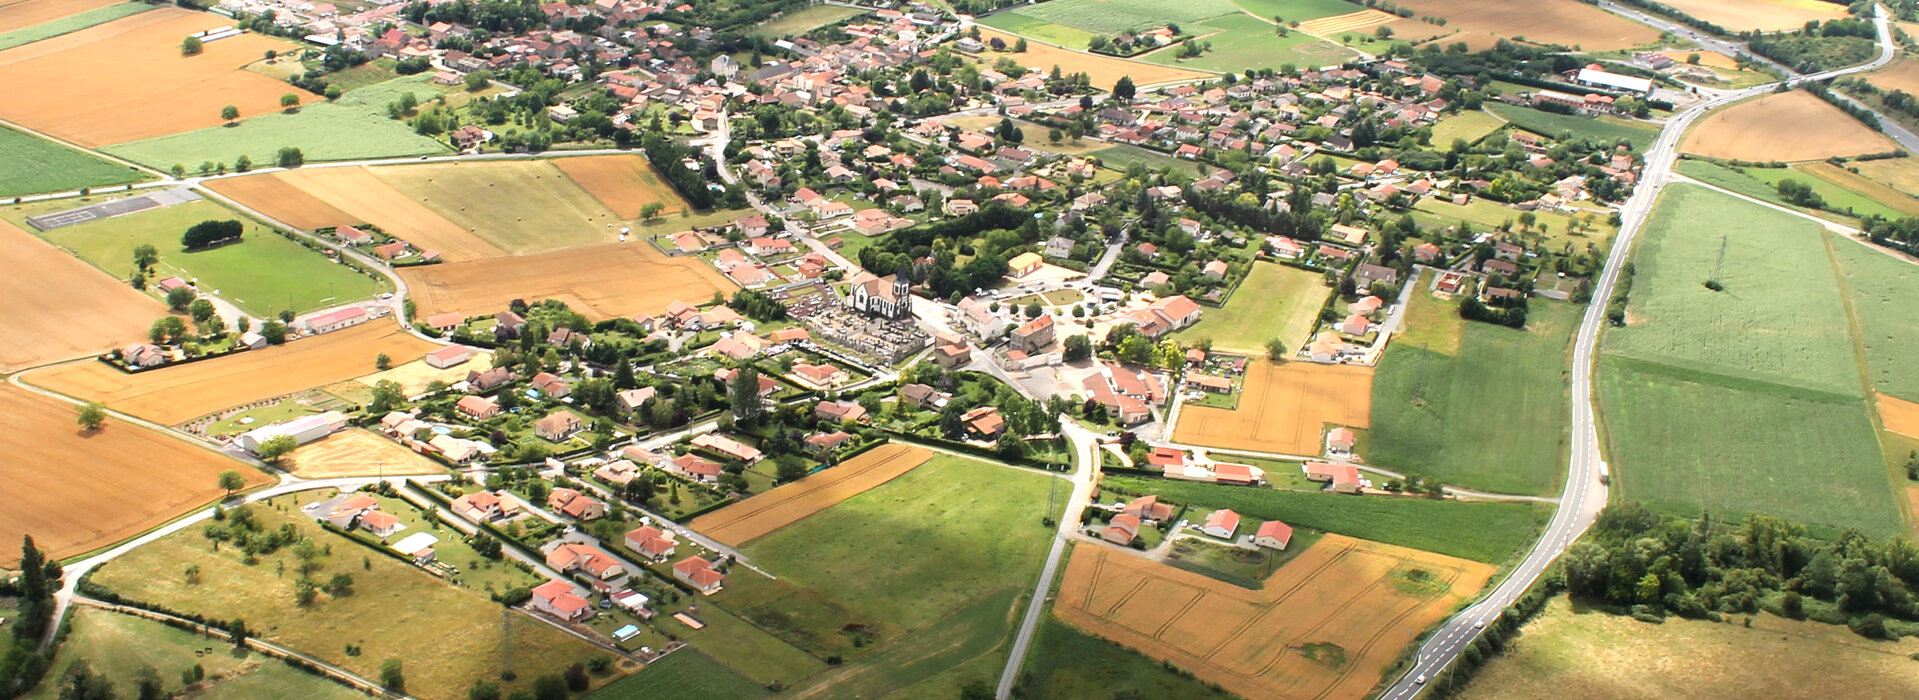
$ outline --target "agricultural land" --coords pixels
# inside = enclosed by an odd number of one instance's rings
[[[372,168],[371,173],[407,197],[432,209],[456,225],[474,233],[511,254],[527,254],[616,241],[621,219],[566,176],[549,160],[526,160],[479,164],[456,163]]]
[[[116,4],[120,0],[15,0],[0,6],[0,35],[61,19],[70,16],[86,13]]]
[[[1071,698],[1092,698],[1135,690],[1147,697],[1169,697],[1223,700],[1233,696],[1222,690],[1214,690],[1200,681],[1169,669],[1119,643],[1088,634],[1050,615],[1042,624],[1037,634],[1032,658],[1028,660],[1030,675],[1026,691],[1036,697]]]
[[[301,478],[315,479],[361,476],[384,476],[443,473],[444,467],[381,436],[365,430],[349,429],[302,446],[287,455],[280,465]]]
[[[406,268],[399,271],[413,295],[422,316],[451,311],[471,315],[503,309],[512,299],[557,299],[594,320],[661,311],[674,300],[703,301],[716,292],[729,292],[737,286],[696,257],[668,257],[646,242],[631,241],[524,256]]]
[[[365,166],[297,170],[238,178],[230,185],[221,180],[212,189],[266,215],[303,228],[344,225],[371,224],[421,250],[435,250],[448,262],[503,256],[508,252],[473,231],[453,223],[439,212],[397,190]]]
[[[656,202],[663,205],[660,217],[675,217],[688,209],[669,184],[660,179],[657,173],[642,157],[627,155],[563,157],[552,161],[560,171],[622,219],[639,219],[643,207]]]
[[[9,302],[0,308],[0,331],[4,331],[4,340],[0,340],[0,372],[13,372],[39,364],[89,355],[106,348],[141,339],[154,319],[166,313],[164,305],[5,221],[0,221],[0,255],[16,269],[0,280],[0,296]],[[63,313],[47,312],[65,306]]]
[[[1316,454],[1321,451],[1324,432],[1329,426],[1368,427],[1374,369],[1366,366],[1343,365],[1329,366],[1306,363],[1272,363],[1262,359],[1249,362],[1242,396],[1236,410],[1205,407],[1183,407],[1174,436],[1177,442],[1218,448],[1289,454]]]
[[[161,680],[163,691],[212,700],[245,700],[264,697],[309,698],[316,700],[350,700],[365,696],[315,674],[293,667],[278,659],[246,651],[235,651],[224,638],[204,636],[151,620],[90,607],[76,609],[70,633],[53,662],[62,671],[71,663],[84,661],[93,673],[103,675],[119,688],[134,688],[141,668],[152,668]],[[24,697],[30,700],[52,700],[60,695],[54,684],[44,684]],[[205,680],[183,685],[178,674],[197,666],[204,670]]]
[[[749,700],[769,695],[765,689],[695,649],[683,649],[649,665],[644,672],[630,676],[608,685],[588,696],[592,700]]]
[[[1023,66],[1048,70],[1057,65],[1064,72],[1086,72],[1090,83],[1097,85],[1110,85],[1122,77],[1131,77],[1136,84],[1147,85],[1193,79],[1206,75],[1197,71],[1161,66],[1064,48],[1047,43],[1028,42],[1027,52],[985,53],[986,58],[1004,56]],[[1016,36],[988,29],[982,29],[981,34],[984,41],[997,37],[1007,42],[1009,48],[1018,41]]]
[[[0,10],[0,50],[7,49],[66,34],[156,8],[156,5],[135,1],[99,0],[27,0],[10,4]]]
[[[7,158],[0,162],[0,197],[104,187],[142,181],[147,178],[138,171],[42,138],[0,126],[0,152],[7,153]]]
[[[1669,0],[1663,4],[1688,15],[1726,28],[1735,32],[1750,30],[1773,31],[1798,29],[1810,21],[1822,21],[1847,17],[1844,6],[1818,0]]]
[[[934,455],[925,449],[902,444],[888,444],[874,449],[846,462],[779,487],[695,520],[690,526],[706,535],[728,545],[740,545],[771,533],[893,479],[928,461]]]
[[[1575,0],[1550,0],[1521,4],[1491,0],[1460,2],[1449,0],[1408,0],[1396,3],[1399,7],[1412,10],[1416,16],[1445,18],[1447,28],[1458,30],[1463,34],[1441,39],[1446,43],[1463,40],[1477,50],[1491,48],[1495,39],[1502,38],[1540,44],[1556,44],[1591,51],[1621,50],[1651,43],[1659,39],[1658,31]]]
[[[757,37],[775,38],[804,35],[816,29],[862,14],[862,9],[843,6],[817,5],[798,10],[786,12],[780,16],[762,23],[753,29],[750,34]]]
[[[1894,143],[1804,89],[1781,94],[1771,94],[1718,111],[1703,119],[1687,134],[1680,147],[1686,153],[1716,158],[1755,161],[1803,161],[1893,151]]]
[[[1869,378],[1876,390],[1909,401],[1919,401],[1919,360],[1910,351],[1919,341],[1919,325],[1901,311],[1919,290],[1919,270],[1910,262],[1862,245],[1844,241],[1834,241],[1832,249],[1846,289],[1850,292],[1851,308],[1859,323]]]
[[[1185,340],[1211,339],[1214,349],[1258,354],[1265,353],[1265,342],[1276,337],[1289,348],[1298,347],[1306,342],[1321,309],[1333,290],[1327,287],[1321,274],[1276,264],[1257,264],[1222,308],[1208,310],[1199,323],[1182,331],[1175,337]]]

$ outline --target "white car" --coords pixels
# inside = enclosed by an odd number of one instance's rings
[[[1427,680],[1427,676],[1423,674],[1417,676],[1414,680],[1416,684],[1424,684]]]

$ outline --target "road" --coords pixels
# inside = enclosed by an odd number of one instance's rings
[[[1073,444],[1077,453],[1079,465],[1073,476],[1073,490],[1057,525],[1054,539],[1010,652],[1009,658],[997,685],[995,696],[998,700],[1007,700],[1016,681],[1039,622],[1044,617],[1053,583],[1064,556],[1066,544],[1078,533],[1081,514],[1090,499],[1099,462],[1097,451],[1097,435],[1067,418],[1061,422],[1062,432]]]
[[[1640,184],[1621,209],[1622,225],[1575,338],[1571,380],[1572,440],[1567,481],[1556,512],[1533,549],[1493,591],[1443,624],[1423,643],[1403,676],[1378,696],[1382,700],[1406,700],[1419,694],[1427,680],[1443,671],[1477,638],[1483,625],[1495,619],[1525,592],[1564,550],[1587,529],[1607,502],[1608,488],[1600,479],[1606,469],[1599,443],[1592,392],[1596,347],[1605,319],[1605,300],[1610,298],[1635,237],[1643,227],[1662,188],[1674,180],[1672,168],[1677,159],[1677,143],[1691,124],[1713,109],[1772,91],[1777,82],[1723,94],[1672,115],[1646,156]],[[1889,31],[1888,13],[1883,6],[1875,7],[1881,54],[1868,64],[1796,78],[1791,81],[1820,80],[1875,69],[1891,62],[1895,52]]]

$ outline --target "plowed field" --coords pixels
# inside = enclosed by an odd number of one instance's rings
[[[661,216],[677,215],[687,207],[670,185],[662,181],[642,157],[631,155],[607,155],[555,159],[553,163],[579,186],[623,219],[638,219],[642,206],[657,201],[664,205]]]
[[[0,541],[18,543],[28,533],[56,560],[108,546],[169,520],[187,510],[219,498],[224,492],[216,486],[218,473],[231,468],[248,476],[250,486],[267,483],[270,479],[246,465],[157,432],[110,417],[102,429],[88,433],[78,429],[73,406],[11,386],[0,386],[0,455],[0,478],[6,485],[8,506],[0,509]],[[19,564],[18,546],[0,549],[0,569]]]
[[[663,310],[673,300],[703,301],[716,292],[729,294],[738,287],[694,256],[669,258],[646,243],[630,242],[587,247],[534,255],[402,268],[398,272],[407,283],[420,317],[452,311],[470,316],[504,310],[512,299],[557,299],[595,320]]]
[[[1261,590],[1253,591],[1101,546],[1081,545],[1068,565],[1054,613],[1079,628],[1187,670],[1246,698],[1363,698],[1384,672],[1421,631],[1482,588],[1496,569],[1492,565],[1328,534],[1269,578]]]
[[[300,478],[315,479],[360,476],[423,474],[443,473],[445,468],[389,439],[363,429],[349,429],[297,448],[283,460],[283,466]]]
[[[777,530],[895,478],[928,461],[933,454],[924,448],[896,443],[891,443],[870,450],[844,463],[781,486],[697,519],[690,524],[693,529],[725,544],[737,546]]]
[[[1587,51],[1618,50],[1646,44],[1659,39],[1658,31],[1575,0],[1539,0],[1532,2],[1515,2],[1511,0],[1401,0],[1396,4],[1420,17],[1440,17],[1447,20],[1445,27],[1466,32],[1466,37],[1446,37],[1445,44],[1464,39],[1475,46],[1494,43],[1493,35],[1510,39],[1523,38],[1529,42],[1577,46]]]
[[[1321,439],[1327,424],[1361,428],[1369,427],[1373,368],[1364,366],[1326,365],[1296,362],[1277,365],[1262,361],[1250,362],[1238,408],[1183,407],[1173,438],[1180,442],[1219,448],[1312,455],[1322,452]]]
[[[11,373],[32,365],[106,351],[117,345],[144,339],[147,326],[167,311],[162,304],[9,223],[0,220],[0,256],[9,266],[9,273],[0,278],[0,328],[0,372]]]
[[[1806,161],[1889,151],[1896,148],[1894,143],[1813,94],[1802,90],[1783,94],[1772,94],[1731,107],[1706,118],[1687,134],[1682,144],[1683,152],[1718,158],[1760,161]]]

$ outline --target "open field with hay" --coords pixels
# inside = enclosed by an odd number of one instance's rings
[[[1881,249],[1848,241],[1832,240],[1831,245],[1837,265],[1858,321],[1865,350],[1866,370],[1875,390],[1911,401],[1919,401],[1919,358],[1912,350],[1919,347],[1919,321],[1909,313],[1912,299],[1919,298],[1919,270],[1911,262],[1885,254]]]
[[[1665,0],[1663,4],[1691,16],[1736,32],[1751,30],[1768,31],[1797,30],[1810,21],[1822,21],[1849,17],[1844,5],[1816,0]]]
[[[1864,161],[1855,161],[1848,164],[1848,168],[1857,168],[1860,174],[1873,180],[1890,186],[1902,192],[1919,193],[1919,160],[1909,157]]]
[[[1210,447],[1291,454],[1320,454],[1324,433],[1329,425],[1365,428],[1369,426],[1373,372],[1372,367],[1291,362],[1276,365],[1261,358],[1249,363],[1238,408],[1233,410],[1205,407],[1184,407],[1173,438],[1179,442]]]
[[[425,394],[434,380],[452,384],[463,380],[470,371],[483,371],[492,367],[492,352],[484,349],[470,348],[472,355],[466,362],[442,369],[434,367],[421,360],[399,364],[389,369],[358,378],[357,382],[370,388],[379,381],[388,380],[398,383],[409,396]]]
[[[1890,151],[1897,147],[1894,143],[1813,94],[1801,89],[1783,94],[1769,94],[1717,112],[1704,118],[1688,132],[1681,143],[1682,152],[1716,158],[1755,161],[1803,161]]]
[[[505,256],[508,252],[471,229],[454,223],[439,212],[397,189],[366,167],[336,167],[303,169],[260,176],[284,185],[253,185],[263,189],[265,194],[251,200],[235,195],[235,199],[251,206],[253,201],[262,201],[262,212],[279,219],[275,206],[285,207],[290,215],[307,222],[326,221],[325,225],[368,223],[423,250],[436,250],[448,262]],[[275,203],[274,194],[288,187],[305,194],[281,204]],[[342,222],[335,211],[351,218]]]
[[[664,205],[659,217],[676,216],[688,208],[670,184],[662,180],[643,157],[635,155],[604,155],[562,158],[551,161],[559,170],[621,219],[638,219],[642,208],[649,203],[658,202]],[[846,9],[833,6],[818,6],[831,9]]]
[[[1659,31],[1575,0],[1542,0],[1537,2],[1517,3],[1500,0],[1402,0],[1397,6],[1414,11],[1415,16],[1437,16],[1447,20],[1445,27],[1488,38],[1473,43],[1476,48],[1491,48],[1490,36],[1537,43],[1575,46],[1586,51],[1621,50],[1658,41]],[[1450,43],[1455,40],[1449,37],[1441,41]]]
[[[58,192],[139,182],[148,178],[140,172],[39,137],[0,126],[0,151],[8,156],[0,161],[0,197]]]
[[[475,678],[498,679],[508,654],[519,678],[498,681],[504,690],[531,687],[534,678],[604,652],[547,624],[507,611],[483,595],[451,585],[407,563],[372,554],[323,530],[314,520],[294,509],[322,496],[306,492],[249,506],[261,528],[271,531],[289,523],[298,534],[328,546],[316,559],[313,577],[324,580],[339,572],[352,575],[353,593],[341,596],[320,594],[311,605],[299,606],[293,591],[294,577],[276,574],[279,570],[299,571],[303,564],[289,546],[259,557],[258,564],[241,563],[246,554],[232,545],[215,550],[199,528],[188,528],[136,549],[95,571],[93,581],[123,597],[208,617],[243,618],[255,635],[376,679],[385,660],[403,658],[407,694],[429,700],[463,699]],[[188,565],[200,567],[198,582],[189,582],[181,572]]]
[[[1277,35],[1276,26],[1264,19],[1240,13],[1203,20],[1195,24],[1182,25],[1182,30],[1198,35],[1201,41],[1212,43],[1213,49],[1198,57],[1182,60],[1177,57],[1178,48],[1171,46],[1143,55],[1141,59],[1155,63],[1219,71],[1236,72],[1259,68],[1279,68],[1289,64],[1301,68],[1313,68],[1338,64],[1357,56],[1354,52],[1342,46],[1302,32],[1292,32],[1283,37]]]
[[[1022,66],[1050,71],[1055,64],[1065,73],[1086,72],[1091,84],[1099,89],[1109,89],[1120,77],[1131,76],[1137,85],[1144,85],[1205,78],[1209,75],[1199,71],[1155,65],[1082,51],[1086,45],[1083,41],[1077,44],[1065,44],[1075,50],[1030,41],[1026,52],[984,52],[979,56],[989,64],[1001,57],[1009,58]],[[1019,40],[1015,36],[983,27],[981,31],[981,41],[989,41],[996,36],[1003,39],[1010,48]]]
[[[86,661],[93,673],[107,678],[117,688],[137,688],[137,674],[143,666],[158,671],[163,691],[202,700],[242,700],[271,697],[322,700],[352,700],[366,697],[360,692],[313,673],[294,668],[281,660],[247,651],[236,651],[224,639],[207,637],[155,621],[82,605],[73,610],[71,630],[52,660],[52,668],[65,669],[69,662]],[[60,684],[51,675],[24,697],[28,700],[54,700],[60,696]],[[197,666],[205,669],[206,679],[190,687],[182,685],[177,672]]]
[[[25,381],[71,396],[101,401],[111,408],[166,424],[176,424],[223,409],[361,376],[374,365],[378,354],[388,354],[396,364],[414,360],[436,346],[404,332],[390,319],[377,319],[352,327],[259,350],[246,351],[227,357],[129,374],[99,362],[82,362],[30,372]]]
[[[302,99],[298,110],[242,112],[243,120],[233,126],[215,126],[106,147],[108,153],[163,170],[177,164],[196,172],[201,162],[234,163],[242,154],[259,164],[273,163],[280,147],[299,147],[306,163],[373,158],[444,154],[453,151],[443,142],[415,132],[406,122],[389,117],[388,106],[412,92],[423,106],[443,97],[455,109],[475,96],[459,87],[438,85],[429,72],[350,89],[340,99],[331,100],[284,85]],[[282,58],[281,65],[301,65]],[[331,76],[354,76],[351,72]]]
[[[725,544],[737,546],[771,533],[900,476],[931,459],[932,453],[926,449],[899,443],[892,443],[872,449],[846,462],[773,489],[694,520],[689,527]]]
[[[1496,570],[1494,566],[1329,534],[1276,572],[1260,591],[1252,591],[1105,547],[1079,546],[1068,564],[1054,613],[1078,628],[1137,649],[1149,657],[1171,663],[1245,697],[1361,697],[1371,690],[1403,651],[1429,625],[1478,592]]]
[[[0,221],[0,256],[14,269],[0,280],[0,297],[8,301],[0,307],[0,372],[10,373],[38,364],[104,352],[119,345],[144,339],[151,321],[167,313],[166,306],[5,221]]]
[[[389,439],[364,429],[352,428],[299,447],[282,459],[281,466],[299,477],[310,479],[362,476],[387,476],[442,473],[446,471],[440,464],[415,453]]]
[[[179,42],[189,34],[232,24],[231,18],[165,7],[50,39],[0,52],[0,93],[9,97],[0,103],[0,118],[88,147],[127,142],[221,124],[220,113],[223,105],[237,105],[242,116],[278,111],[280,95],[295,91],[290,85],[242,68],[269,50],[285,51],[294,46],[286,41],[251,33],[207,43],[201,55],[182,57]]]
[[[1266,19],[1281,18],[1287,22],[1311,20],[1353,13],[1355,11],[1354,4],[1341,0],[1233,0],[1233,4],[1245,11]]]
[[[216,481],[221,472],[232,468],[247,476],[250,487],[270,483],[270,478],[242,463],[169,436],[110,417],[100,430],[85,433],[76,423],[74,406],[12,386],[0,387],[0,417],[8,428],[0,433],[0,449],[8,458],[0,461],[0,476],[8,485],[10,506],[0,510],[0,537],[12,543],[29,534],[57,560],[109,546],[224,496]],[[14,546],[0,556],[0,569],[18,564],[20,551]]]
[[[520,255],[616,241],[623,220],[580,187],[549,160],[512,160],[486,163],[442,163],[370,168],[372,174],[398,191],[511,254]]]
[[[407,282],[421,317],[452,311],[473,315],[503,310],[512,299],[557,299],[595,320],[663,310],[672,301],[702,302],[717,292],[729,294],[737,287],[714,269],[693,256],[669,258],[645,242],[627,242],[532,255],[405,268],[398,271]]]
[[[1839,625],[1790,620],[1766,614],[1729,618],[1726,623],[1669,618],[1663,624],[1647,624],[1628,617],[1585,608],[1561,596],[1525,626],[1503,652],[1488,662],[1458,697],[1473,700],[1509,700],[1561,696],[1576,688],[1581,697],[1612,699],[1684,696],[1701,700],[1746,700],[1751,698],[1884,697],[1919,697],[1919,674],[1913,673],[1919,641],[1883,642],[1864,639]],[[1633,669],[1659,669],[1658,673],[1620,673]],[[1750,619],[1750,626],[1734,623]]]
[[[293,227],[310,231],[321,227],[362,224],[366,222],[335,207],[287,180],[288,172],[275,172],[209,180],[204,183],[207,189],[240,205]]]
[[[1255,264],[1252,271],[1228,300],[1225,306],[1215,309],[1209,308],[1198,323],[1173,336],[1183,341],[1211,338],[1214,349],[1264,355],[1266,340],[1280,338],[1288,348],[1296,348],[1305,343],[1326,297],[1333,292],[1320,275],[1306,270],[1270,263]]]

